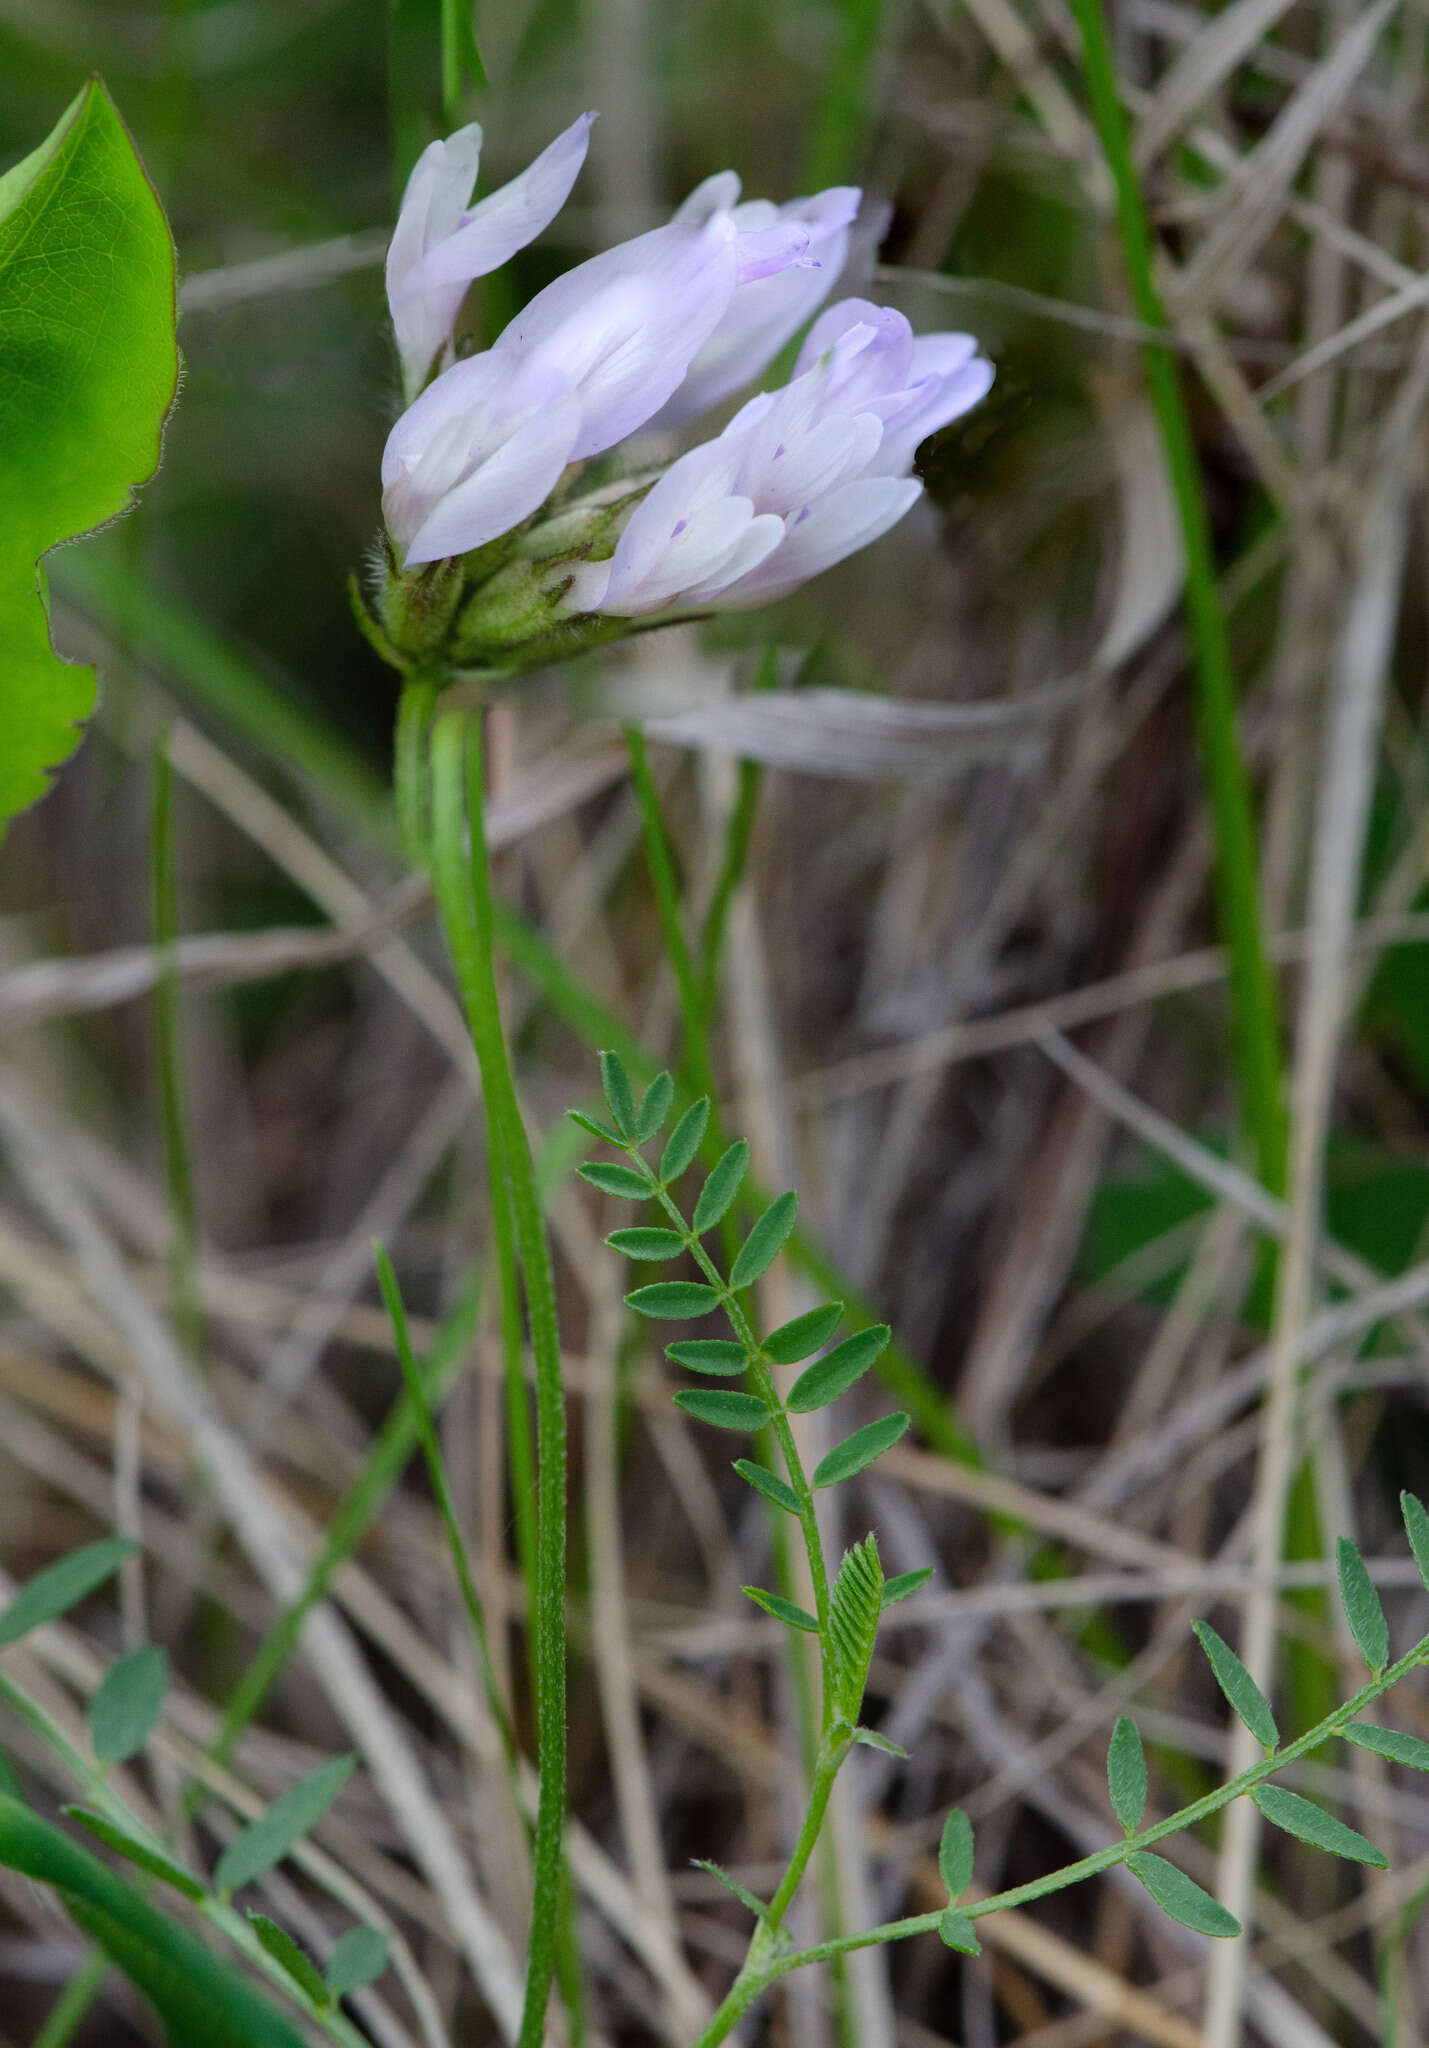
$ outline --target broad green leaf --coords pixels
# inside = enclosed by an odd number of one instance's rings
[[[763,1340],[762,1348],[766,1356],[776,1365],[793,1365],[819,1350],[831,1339],[844,1313],[844,1303],[834,1302],[811,1310],[778,1327]]]
[[[661,1182],[673,1183],[684,1173],[698,1152],[709,1119],[710,1105],[707,1097],[702,1097],[684,1113],[675,1126],[663,1150],[659,1170]]]
[[[971,1823],[963,1809],[952,1809],[947,1816],[941,1834],[938,1856],[939,1871],[952,1905],[961,1899],[972,1879],[974,1860],[974,1835]]]
[[[1377,1673],[1382,1672],[1389,1660],[1389,1639],[1387,1623],[1379,1596],[1370,1578],[1359,1550],[1348,1538],[1337,1539],[1337,1567],[1342,1604],[1353,1636],[1367,1664]]]
[[[1300,1840],[1347,1859],[1383,1868],[1388,1868],[1388,1859],[1369,1841],[1336,1817],[1303,1797],[1277,1786],[1264,1784],[1252,1789],[1251,1798],[1264,1816],[1276,1826]]]
[[[44,143],[0,180],[0,648],[0,823],[45,794],[50,775],[74,750],[95,702],[94,670],[60,661],[50,645],[40,560],[50,549],[117,516],[159,464],[162,428],[176,391],[174,252],[163,211],[105,88],[96,78],[83,88]]]
[[[687,1339],[665,1346],[665,1355],[676,1363],[703,1374],[722,1377],[735,1376],[747,1370],[748,1358],[743,1347],[735,1341],[726,1339]]]
[[[339,1998],[376,1980],[386,1969],[391,1939],[386,1932],[366,1925],[358,1925],[345,1932],[335,1945],[328,1961],[326,1972],[327,1984],[333,1995]]]
[[[668,1115],[673,1101],[673,1082],[668,1072],[661,1071],[651,1083],[639,1107],[635,1121],[635,1137],[637,1143],[643,1145],[656,1135]]]
[[[616,1126],[627,1140],[633,1137],[636,1124],[636,1112],[629,1078],[623,1063],[615,1051],[601,1051],[599,1058],[604,1094]]]
[[[981,1954],[981,1946],[972,1924],[966,1915],[956,1912],[950,1907],[943,1911],[938,1921],[938,1933],[945,1945],[957,1952],[975,1956]]]
[[[811,1483],[815,1490],[826,1488],[856,1475],[901,1438],[908,1428],[911,1418],[905,1412],[896,1412],[858,1430],[827,1454],[816,1467]]]
[[[733,1462],[735,1471],[767,1499],[791,1514],[798,1515],[801,1509],[798,1497],[787,1483],[766,1468],[749,1460],[741,1459]]]
[[[1419,1574],[1426,1588],[1429,1589],[1429,1514],[1420,1498],[1406,1491],[1401,1493],[1400,1503],[1407,1534]]]
[[[1429,1743],[1413,1735],[1360,1722],[1351,1722],[1341,1731],[1345,1739],[1359,1747],[1392,1761],[1422,1771],[1429,1771]]]
[[[752,1432],[762,1427],[769,1419],[769,1411],[765,1403],[757,1397],[743,1392],[721,1389],[680,1390],[674,1397],[676,1405],[695,1419],[720,1428]]]
[[[720,1296],[715,1288],[701,1283],[682,1281],[653,1283],[637,1290],[625,1297],[627,1305],[641,1314],[651,1318],[671,1320],[695,1319],[711,1313],[720,1303]]]
[[[321,1973],[297,1943],[269,1917],[259,1912],[251,1912],[247,1918],[263,1950],[285,1971],[316,2008],[323,2009],[331,2004],[333,1993]]]
[[[798,1208],[798,1194],[789,1190],[775,1199],[756,1221],[737,1255],[730,1273],[730,1286],[737,1290],[751,1285],[760,1278],[772,1263],[794,1229]]]
[[[567,1110],[567,1116],[581,1128],[604,1142],[626,1150],[626,1141],[619,1132],[599,1119],[577,1110]]]
[[[139,1548],[132,1540],[117,1537],[105,1539],[69,1553],[25,1583],[0,1618],[0,1648],[17,1641],[34,1628],[53,1621],[79,1603],[115,1572],[120,1564]]]
[[[775,1618],[808,1633],[818,1634],[818,1623],[814,1616],[781,1596],[753,1586],[743,1586],[742,1591],[763,1610]]]
[[[749,1149],[747,1142],[741,1139],[734,1142],[723,1154],[707,1178],[698,1197],[692,1220],[692,1227],[698,1236],[715,1226],[728,1211],[735,1198],[748,1167]]]
[[[878,1625],[884,1580],[875,1537],[871,1534],[846,1551],[830,1596],[827,1642],[835,1712],[850,1724],[856,1724],[862,1703]]]
[[[270,1807],[229,1843],[218,1863],[215,1879],[219,1891],[230,1894],[265,1873],[284,1858],[299,1839],[311,1830],[323,1816],[353,1769],[353,1760],[349,1755],[330,1758],[278,1798]]]
[[[578,1173],[581,1178],[602,1192],[625,1199],[642,1200],[649,1199],[653,1191],[643,1176],[633,1169],[612,1163],[592,1162],[579,1166]]]
[[[892,1330],[886,1325],[877,1325],[851,1336],[805,1370],[795,1382],[787,1397],[786,1406],[794,1413],[811,1412],[830,1404],[856,1383],[888,1346]]]
[[[1193,1629],[1211,1664],[1215,1676],[1228,1702],[1255,1739],[1267,1749],[1274,1749],[1279,1742],[1278,1729],[1271,1708],[1246,1667],[1213,1628],[1199,1619],[1193,1623]]]
[[[1129,1717],[1122,1715],[1116,1721],[1109,1744],[1107,1771],[1110,1796],[1116,1817],[1125,1834],[1133,1835],[1142,1822],[1147,1794],[1147,1774],[1143,1748],[1137,1727]]]
[[[735,1879],[721,1866],[708,1859],[692,1859],[693,1867],[702,1869],[712,1876],[761,1921],[767,1917],[767,1905]]]
[[[615,1230],[605,1239],[607,1245],[633,1259],[651,1261],[662,1261],[678,1256],[684,1249],[684,1240],[676,1232],[660,1227],[635,1227]]]
[[[1240,1923],[1206,1891],[1176,1866],[1158,1855],[1144,1851],[1131,1854],[1127,1860],[1132,1871],[1158,1905],[1173,1919],[1196,1932],[1218,1938],[1232,1938],[1240,1933]]]
[[[854,1731],[854,1739],[859,1743],[891,1756],[904,1760],[908,1760],[909,1752],[900,1745],[878,1732],[861,1726]]]
[[[882,1605],[885,1610],[905,1600],[925,1588],[933,1580],[934,1573],[931,1566],[896,1575],[885,1582],[882,1597]]]
[[[90,1734],[95,1755],[102,1764],[124,1762],[141,1749],[158,1720],[169,1679],[169,1662],[164,1650],[154,1645],[146,1645],[115,1662],[92,1697],[89,1713]]]
[[[159,1879],[192,1900],[197,1901],[205,1897],[204,1886],[181,1866],[146,1843],[129,1834],[101,1815],[80,1806],[66,1806],[63,1810],[67,1817],[138,1868]]]

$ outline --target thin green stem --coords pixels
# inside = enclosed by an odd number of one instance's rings
[[[1215,843],[1218,913],[1228,952],[1233,1048],[1244,1117],[1254,1145],[1259,1177],[1271,1193],[1284,1193],[1287,1147],[1280,1022],[1275,987],[1267,964],[1258,899],[1256,842],[1248,780],[1237,734],[1235,694],[1228,631],[1217,585],[1211,529],[1192,432],[1174,354],[1158,343],[1142,349],[1145,373],[1164,448],[1186,561],[1186,605],[1194,665],[1196,716]],[[1137,315],[1148,327],[1166,328],[1165,309],[1155,280],[1151,231],[1131,155],[1102,0],[1070,0],[1083,42],[1091,108],[1112,177],[1130,287]]]
[[[481,1072],[486,1113],[506,1178],[523,1278],[536,1375],[537,1435],[537,1579],[532,1620],[536,1652],[537,1753],[540,1783],[534,1856],[534,1889],[525,2000],[517,2048],[537,2048],[542,2038],[557,1945],[564,1869],[565,1771],[565,1673],[566,1427],[554,1275],[544,1219],[501,1023],[493,960],[491,899],[484,824],[484,786],[479,722],[458,711],[438,713],[431,735],[431,876]],[[470,810],[470,865],[463,844]]]
[[[107,1955],[98,1950],[88,1957],[52,2008],[39,2033],[35,2037],[31,2048],[66,2048],[105,1983],[111,1967]]]
[[[428,774],[428,732],[440,687],[432,678],[415,676],[403,689],[399,702],[394,737],[394,790],[400,842],[409,861],[416,867],[425,868],[430,834]]]

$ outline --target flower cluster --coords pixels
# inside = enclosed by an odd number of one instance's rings
[[[910,473],[917,443],[983,398],[993,374],[970,335],[915,336],[902,315],[854,298],[823,307],[845,264],[860,192],[840,187],[788,204],[742,200],[734,172],[706,179],[665,224],[575,266],[537,294],[487,350],[454,360],[453,330],[466,290],[546,228],[564,202],[584,161],[593,115],[583,115],[516,180],[471,206],[482,136],[474,124],[426,150],[410,178],[387,259],[387,286],[408,400],[382,457],[383,506],[395,583],[431,582],[430,565],[445,565],[439,628],[448,633],[460,602],[467,649],[536,640],[563,621],[599,622],[770,602],[879,536],[907,512],[922,490]],[[684,453],[655,480],[580,494],[571,466],[608,452],[644,427],[677,428],[754,381],[812,317],[790,383],[747,401],[719,436]],[[387,620],[427,615],[395,601],[384,608]]]

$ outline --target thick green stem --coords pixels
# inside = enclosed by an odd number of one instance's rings
[[[566,1462],[565,1413],[554,1275],[533,1165],[503,1036],[493,964],[491,903],[483,817],[484,802],[479,724],[460,711],[438,714],[431,736],[431,876],[481,1071],[488,1125],[505,1173],[523,1277],[536,1377],[537,1433],[537,1580],[532,1618],[537,1682],[537,1749],[540,1783],[534,1855],[534,1888],[525,2002],[517,2048],[540,2048],[557,1945],[564,1869],[565,1767],[565,1632]],[[463,844],[470,808],[470,867]]]

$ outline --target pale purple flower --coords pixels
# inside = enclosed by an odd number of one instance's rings
[[[515,179],[474,206],[468,204],[476,178],[482,142],[482,128],[474,123],[425,149],[408,180],[387,257],[386,278],[389,303],[403,369],[404,388],[409,398],[420,390],[439,352],[445,348],[466,291],[474,280],[497,269],[547,227],[567,197],[584,160],[594,113],[585,113]]]
[[[383,516],[405,569],[474,549],[518,526],[548,497],[569,460],[583,421],[579,401],[567,381],[542,364],[510,364],[488,351],[458,363],[435,380],[398,420],[387,441],[382,462]]]
[[[707,179],[688,196],[674,217],[678,221],[703,222],[718,212],[726,213],[741,233],[764,232],[780,225],[803,227],[809,239],[800,261],[738,287],[716,329],[696,355],[683,381],[655,421],[661,428],[682,425],[758,376],[825,300],[837,282],[848,256],[851,224],[858,211],[862,195],[857,188],[835,188],[779,206],[768,200],[739,201],[740,180],[729,170]]]
[[[814,324],[787,387],[749,400],[719,437],[678,458],[635,509],[610,561],[577,568],[569,597],[574,609],[632,616],[676,609],[746,607],[771,602],[880,536],[912,507],[923,488],[909,473],[918,442],[980,402],[994,375],[971,336],[942,333],[916,338],[902,314],[850,299],[833,306]]]

